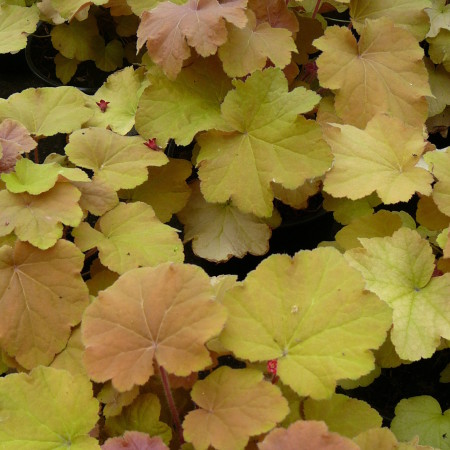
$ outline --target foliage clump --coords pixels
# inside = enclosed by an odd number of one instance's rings
[[[28,4],[19,0],[0,0],[0,53],[20,51],[41,19],[50,29],[56,76],[66,85],[75,79],[78,68],[87,60],[111,75],[91,96],[72,86],[27,89],[0,100],[0,443],[1,449],[179,449],[216,450],[312,448],[319,449],[450,449],[450,415],[429,395],[407,398],[398,403],[390,430],[372,405],[343,394],[341,390],[367,386],[385,369],[429,358],[450,346],[450,151],[432,144],[447,132],[449,112],[449,7],[444,0],[291,0],[112,1],[42,0]],[[269,254],[272,230],[289,226],[289,215],[313,215],[316,202],[342,225],[334,241],[290,255]],[[210,276],[195,261],[220,262],[257,254],[263,261],[249,274]],[[44,154],[42,143],[61,133],[67,141],[51,154]],[[440,380],[448,382],[448,366]]]

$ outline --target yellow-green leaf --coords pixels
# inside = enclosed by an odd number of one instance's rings
[[[238,357],[252,361],[278,360],[278,374],[281,381],[300,395],[320,399],[329,397],[333,393],[337,379],[356,378],[371,371],[374,367],[373,356],[369,350],[379,347],[383,343],[387,330],[391,324],[391,313],[388,307],[373,295],[364,291],[364,281],[360,274],[349,266],[342,255],[334,248],[320,248],[312,251],[300,251],[292,258],[286,255],[272,255],[263,261],[243,282],[227,291],[223,303],[229,315],[225,328],[220,337],[222,343]],[[369,327],[372,333],[367,333]]]
[[[147,180],[147,166],[160,166],[166,164],[168,160],[164,153],[152,150],[144,145],[145,140],[138,136],[122,136],[106,129],[96,128],[76,130],[70,137],[65,150],[70,161],[78,166],[93,170],[98,179],[105,181],[116,190],[133,188]]]
[[[183,247],[176,230],[167,225],[163,224],[157,219],[153,210],[150,206],[142,202],[128,203],[121,203],[113,209],[106,213],[99,219],[98,230],[84,222],[72,232],[76,245],[84,252],[96,246],[99,250],[99,257],[102,264],[111,270],[120,274],[134,268],[145,266],[155,266],[161,263],[170,261],[175,262],[180,262],[184,261]]]
[[[270,68],[263,71],[256,71],[244,81],[234,81],[236,89],[228,93],[222,105],[222,115],[234,132],[211,131],[199,136],[198,141],[201,148],[197,158],[201,183],[201,190],[206,200],[213,203],[225,203],[230,199],[242,212],[255,214],[260,217],[269,217],[273,209],[273,193],[271,187],[272,182],[281,184],[285,188],[294,189],[303,184],[307,179],[322,175],[330,167],[331,157],[328,147],[322,139],[321,129],[315,122],[307,120],[297,114],[308,112],[319,100],[318,95],[301,87],[288,92],[287,80],[279,68]]]
[[[91,382],[84,376],[73,376],[69,372],[40,366],[29,373],[12,374],[0,379],[0,447],[5,450],[57,450],[69,447],[74,450],[99,450],[99,445],[97,440],[88,435],[98,420],[98,402],[93,396]]]
[[[352,438],[362,432],[372,428],[380,428],[382,423],[382,418],[376,410],[371,408],[369,404],[361,400],[351,398],[341,394],[333,394],[329,399],[321,400],[306,399],[303,404],[304,416],[306,420],[311,420],[324,421],[327,425],[329,430],[340,434],[340,435]]]
[[[414,128],[407,125],[399,119],[382,115],[378,115],[369,121],[364,131],[351,125],[336,125],[325,129],[325,138],[332,149],[335,158],[333,168],[326,175],[324,186],[325,191],[336,197],[347,197],[353,200],[362,198],[376,191],[381,200],[385,203],[396,203],[402,201],[408,201],[416,191],[428,196],[431,192],[431,185],[433,178],[428,171],[416,165],[425,149],[425,144],[421,128]]]
[[[69,133],[80,128],[91,117],[92,113],[90,109],[86,106],[85,96],[75,87],[64,87],[33,88],[27,89],[12,95],[6,100],[0,102],[0,120],[7,119],[13,119],[23,124],[31,134],[38,136],[50,136],[60,133]]]
[[[62,237],[63,229],[63,224],[75,227],[79,225],[82,219],[83,213],[78,203],[81,194],[77,188],[68,183],[58,182],[53,188],[39,195],[31,195],[27,193],[14,194],[6,190],[0,191],[0,236],[4,236],[13,231],[21,241],[27,241],[41,249],[46,249],[54,245],[58,239]]]
[[[448,147],[446,149],[429,152],[423,156],[429,166],[432,173],[434,174],[438,181],[433,188],[432,198],[441,212],[450,217],[450,152]]]
[[[288,403],[281,393],[278,387],[264,380],[261,372],[251,369],[232,369],[228,367],[220,367],[203,380],[196,382],[191,392],[192,399],[200,408],[188,413],[183,422],[184,435],[187,442],[191,442],[197,450],[207,450],[211,446],[218,450],[242,450],[246,447],[249,437],[269,431],[289,413]]]
[[[125,68],[110,75],[107,80],[97,91],[92,97],[92,101],[90,106],[94,113],[87,123],[86,126],[110,128],[113,131],[119,134],[124,135],[130,131],[134,125],[136,112],[139,99],[144,89],[148,83],[144,75],[144,70],[142,68],[135,70],[131,66]],[[110,102],[103,113],[96,103],[102,100]]]
[[[390,237],[360,238],[363,247],[347,251],[346,256],[349,262],[363,274],[368,289],[375,293],[393,309],[393,327],[391,335],[396,351],[401,358],[413,361],[431,357],[440,342],[440,337],[450,338],[450,304],[447,299],[450,286],[450,274],[445,274],[439,277],[432,277],[435,259],[430,244],[415,231],[402,227]]]
[[[350,5],[350,14],[353,25],[358,33],[361,33],[366,19],[376,19],[385,17],[390,19],[398,26],[404,28],[413,34],[418,41],[422,41],[425,37],[429,29],[429,19],[427,13],[423,10],[432,6],[431,0],[351,0]]]
[[[186,204],[192,191],[185,180],[192,174],[192,164],[188,161],[180,159],[173,159],[169,158],[169,163],[161,167],[153,167],[148,169],[149,175],[147,181],[133,190],[130,197],[134,201],[141,201],[151,205],[156,215],[160,221],[164,223],[169,222],[173,214],[179,212]]]
[[[105,428],[110,436],[121,436],[125,431],[130,430],[144,432],[151,436],[160,436],[166,444],[170,443],[172,436],[171,428],[166,423],[159,421],[161,409],[160,401],[156,395],[149,393],[139,395],[130,405],[124,407],[119,415],[110,416],[106,418]]]
[[[148,139],[156,138],[159,145],[165,146],[171,137],[180,145],[189,145],[197,132],[212,129],[228,129],[225,122],[220,113],[220,106],[226,94],[232,87],[230,79],[225,75],[217,58],[201,58],[182,70],[175,81],[171,81],[160,71],[155,71],[150,76],[151,85],[143,92],[136,115],[136,128],[141,135]]]
[[[29,7],[25,7],[17,5],[2,4],[0,7],[0,54],[5,53],[15,53],[26,47],[27,41],[27,35],[33,33],[36,29],[39,19],[39,11],[35,5]]]

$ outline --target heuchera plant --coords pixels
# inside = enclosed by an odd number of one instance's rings
[[[99,36],[98,10],[108,10],[120,29],[133,30],[137,51],[144,49],[142,63],[115,71],[92,97],[70,86],[28,89],[0,101],[0,371],[0,448],[5,449],[166,449],[271,450],[287,448],[342,449],[450,449],[450,417],[431,396],[404,399],[398,404],[391,429],[383,428],[381,415],[367,403],[335,392],[337,387],[367,386],[384,369],[429,357],[450,345],[450,152],[427,142],[428,133],[442,131],[449,119],[449,7],[444,0],[292,0],[189,0],[185,2],[122,0],[99,1],[43,0],[29,7],[16,0],[0,0],[0,52],[17,52],[40,19],[56,24],[52,35],[60,48],[71,49],[75,62],[101,49],[104,62],[117,59],[116,68],[123,65],[123,42],[105,43]],[[273,200],[304,211],[311,197],[319,195],[342,227],[334,240],[293,255],[271,254],[241,281],[232,275],[209,277],[201,267],[185,262],[184,243],[191,241],[196,255],[214,262],[268,253],[271,230],[282,222]],[[43,155],[41,143],[59,133],[67,135],[67,144],[51,155]],[[192,160],[168,157],[163,149],[194,143]],[[402,211],[402,206],[412,198],[418,199],[417,208]],[[232,355],[234,367],[221,365],[219,357]],[[450,381],[446,368],[441,381]]]

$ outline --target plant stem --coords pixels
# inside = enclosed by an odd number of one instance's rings
[[[34,161],[37,165],[39,162],[39,155],[38,148],[37,146],[34,150]]]
[[[314,10],[312,14],[312,19],[316,19],[315,18],[320,8],[322,0],[317,0]]]
[[[174,401],[167,373],[163,367],[158,365],[159,370],[164,391],[167,403],[169,407],[175,427],[179,435],[180,445],[185,442],[182,429],[181,424],[180,418]]]

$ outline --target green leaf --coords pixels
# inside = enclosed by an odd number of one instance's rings
[[[243,282],[227,291],[222,303],[227,308],[229,317],[220,339],[224,346],[232,351],[237,357],[254,361],[278,360],[278,374],[281,381],[300,395],[320,399],[328,398],[333,393],[337,380],[344,378],[354,379],[371,371],[374,367],[373,356],[369,350],[379,347],[385,339],[386,333],[391,324],[391,311],[373,295],[364,291],[364,281],[360,274],[349,266],[342,255],[334,248],[320,248],[312,251],[300,251],[292,258],[286,255],[272,255],[263,261]],[[367,333],[369,327],[372,333]]]
[[[301,87],[288,92],[287,80],[280,69],[270,68],[263,71],[256,71],[244,81],[234,81],[236,89],[228,93],[222,105],[222,116],[235,131],[229,132],[210,131],[197,137],[201,148],[197,158],[202,193],[207,201],[213,203],[224,203],[231,199],[242,212],[255,214],[260,217],[271,216],[273,195],[270,183],[275,182],[289,189],[295,189],[304,183],[306,179],[322,175],[331,165],[331,157],[328,147],[322,139],[321,129],[314,121],[308,121],[297,115],[311,110],[319,99],[318,95]]]
[[[0,54],[5,53],[15,53],[26,47],[27,41],[27,35],[35,31],[39,20],[39,11],[35,5],[28,7],[24,7],[17,5],[2,4],[0,7]]]
[[[391,428],[398,440],[406,441],[411,439],[418,435],[421,444],[429,445],[444,450],[450,450],[450,408],[443,413],[438,402],[432,397],[424,395],[401,400],[397,405],[395,409],[395,416],[391,424]]]
[[[439,277],[432,277],[435,259],[430,244],[414,230],[402,227],[390,237],[363,238],[359,239],[363,247],[347,251],[346,259],[363,274],[368,289],[375,293],[393,309],[393,328],[391,332],[392,341],[400,358],[412,361],[431,357],[440,342],[440,336],[450,339],[450,304],[447,299],[450,286],[450,274],[445,274]]]
[[[65,150],[70,161],[78,166],[93,170],[98,179],[105,181],[117,190],[122,189],[131,189],[144,182],[147,178],[147,166],[160,166],[166,164],[168,160],[164,153],[152,150],[146,147],[142,138],[138,136],[122,136],[108,130],[99,128],[89,128],[75,131],[70,137]]]
[[[105,429],[110,436],[121,436],[125,431],[130,430],[144,432],[151,436],[160,436],[164,442],[168,445],[172,438],[172,433],[171,429],[166,423],[159,421],[161,409],[160,401],[156,395],[149,393],[139,395],[131,405],[125,407],[120,414],[106,418]]]
[[[351,398],[341,394],[333,394],[330,399],[322,400],[305,399],[303,406],[304,416],[306,420],[311,420],[324,421],[327,425],[330,431],[339,433],[340,435],[352,438],[362,432],[372,428],[380,428],[382,424],[382,418],[375,409],[371,408],[369,404],[361,400]]]
[[[428,15],[430,19],[430,29],[426,36],[427,37],[435,37],[439,33],[440,29],[445,29],[450,30],[450,5],[446,5],[446,0],[432,0],[432,4],[430,8],[426,8],[425,11]]]
[[[211,446],[219,450],[242,450],[246,447],[249,437],[269,431],[288,414],[289,410],[288,404],[277,386],[263,380],[263,374],[257,370],[247,369],[232,369],[228,367],[220,367],[203,380],[196,382],[191,392],[192,399],[200,408],[188,413],[183,422],[184,435],[187,442],[191,442],[197,450],[207,450]]]
[[[98,441],[88,435],[98,420],[98,402],[93,396],[91,382],[84,376],[73,376],[68,371],[39,366],[29,373],[12,374],[0,379],[0,447],[5,450],[61,450],[65,448],[76,450],[99,450]]]
[[[446,216],[450,216],[450,153],[449,148],[440,150],[429,152],[423,156],[431,171],[438,181],[434,186],[432,197],[441,212],[443,212]]]
[[[131,269],[144,266],[155,266],[166,261],[180,262],[184,261],[183,247],[176,230],[167,225],[163,224],[157,219],[151,206],[141,202],[136,202],[128,204],[121,203],[113,209],[102,216],[99,220],[98,231],[84,222],[72,232],[77,246],[84,252],[96,246],[99,250],[99,257],[102,264],[111,270],[121,274]]]
[[[160,146],[165,147],[169,139],[173,138],[179,145],[189,145],[197,132],[212,129],[229,129],[220,112],[220,106],[226,94],[232,87],[230,79],[225,75],[217,58],[201,58],[182,70],[175,81],[171,81],[159,70],[155,70],[150,76],[151,85],[142,94],[136,116],[136,128],[141,135],[147,139],[156,138]]]
[[[52,136],[58,133],[69,133],[80,128],[91,117],[92,113],[86,105],[86,100],[84,95],[76,87],[63,87],[31,88],[12,95],[6,100],[0,100],[0,120],[7,118],[15,120],[23,124],[31,134],[38,136]]]
[[[74,168],[64,168],[55,163],[43,164],[35,164],[30,160],[25,158],[18,161],[15,166],[15,172],[8,174],[2,174],[1,178],[4,182],[9,192],[16,193],[22,193],[27,192],[33,195],[37,195],[48,191],[54,187],[60,175],[67,179],[75,181],[89,181],[87,174],[80,169]]]

